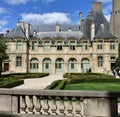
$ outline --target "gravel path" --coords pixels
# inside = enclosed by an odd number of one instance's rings
[[[47,86],[51,84],[52,82],[56,80],[63,79],[63,75],[57,74],[58,75],[54,74],[56,75],[51,75],[41,78],[30,79],[26,79],[24,80],[24,84],[16,87],[13,88],[15,89],[43,89]]]

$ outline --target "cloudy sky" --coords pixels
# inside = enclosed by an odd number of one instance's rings
[[[26,22],[26,23],[39,24],[52,24],[57,22],[66,24],[69,23],[77,24],[79,20],[79,12],[83,12],[83,17],[85,18],[89,11],[90,11],[92,4],[93,1],[96,1],[103,2],[103,12],[107,19],[109,20],[111,11],[112,9],[112,0],[0,0],[0,32],[4,31],[8,29],[10,30],[11,29],[17,24],[18,20],[22,20]]]

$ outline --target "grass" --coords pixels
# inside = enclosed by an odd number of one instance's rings
[[[64,90],[96,90],[99,91],[97,90],[101,91],[105,91],[103,90],[108,91],[120,91],[120,82],[89,82],[91,83],[86,82],[85,83],[73,84],[66,84],[64,88]]]

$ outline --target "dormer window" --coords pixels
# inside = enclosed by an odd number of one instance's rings
[[[17,41],[16,46],[17,51],[18,50],[22,50],[22,41]]]
[[[50,41],[45,41],[44,44],[44,49],[45,51],[49,51],[50,49]]]
[[[37,46],[38,46],[36,41],[32,41],[32,50],[37,50]]]
[[[87,41],[83,41],[82,46],[83,51],[84,50],[88,50],[88,42]]]
[[[75,41],[70,41],[70,50],[73,50],[71,51],[75,50]]]
[[[60,51],[62,50],[63,46],[62,45],[62,41],[58,41],[57,44],[57,50]]]
[[[110,49],[113,50],[115,49],[115,43],[116,42],[112,41],[110,43]]]
[[[98,41],[97,45],[97,49],[100,50],[104,49],[103,48],[103,46],[102,41]]]

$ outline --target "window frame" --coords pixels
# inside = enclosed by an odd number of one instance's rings
[[[38,50],[37,49],[38,45],[37,41],[33,41],[31,42],[32,44],[32,49],[31,47],[32,51]]]
[[[88,50],[88,41],[83,41],[82,44],[82,50],[86,50],[84,51]]]
[[[103,56],[98,56],[98,67],[103,67],[103,63],[104,61]]]
[[[19,39],[16,43],[16,50],[21,51],[23,48],[23,42],[20,40]]]
[[[102,41],[98,41],[97,44],[97,48],[98,50],[102,50],[103,48],[103,42]]]
[[[63,42],[61,41],[57,41],[57,51],[62,51],[63,49]]]
[[[16,56],[16,67],[22,67],[22,56]]]

